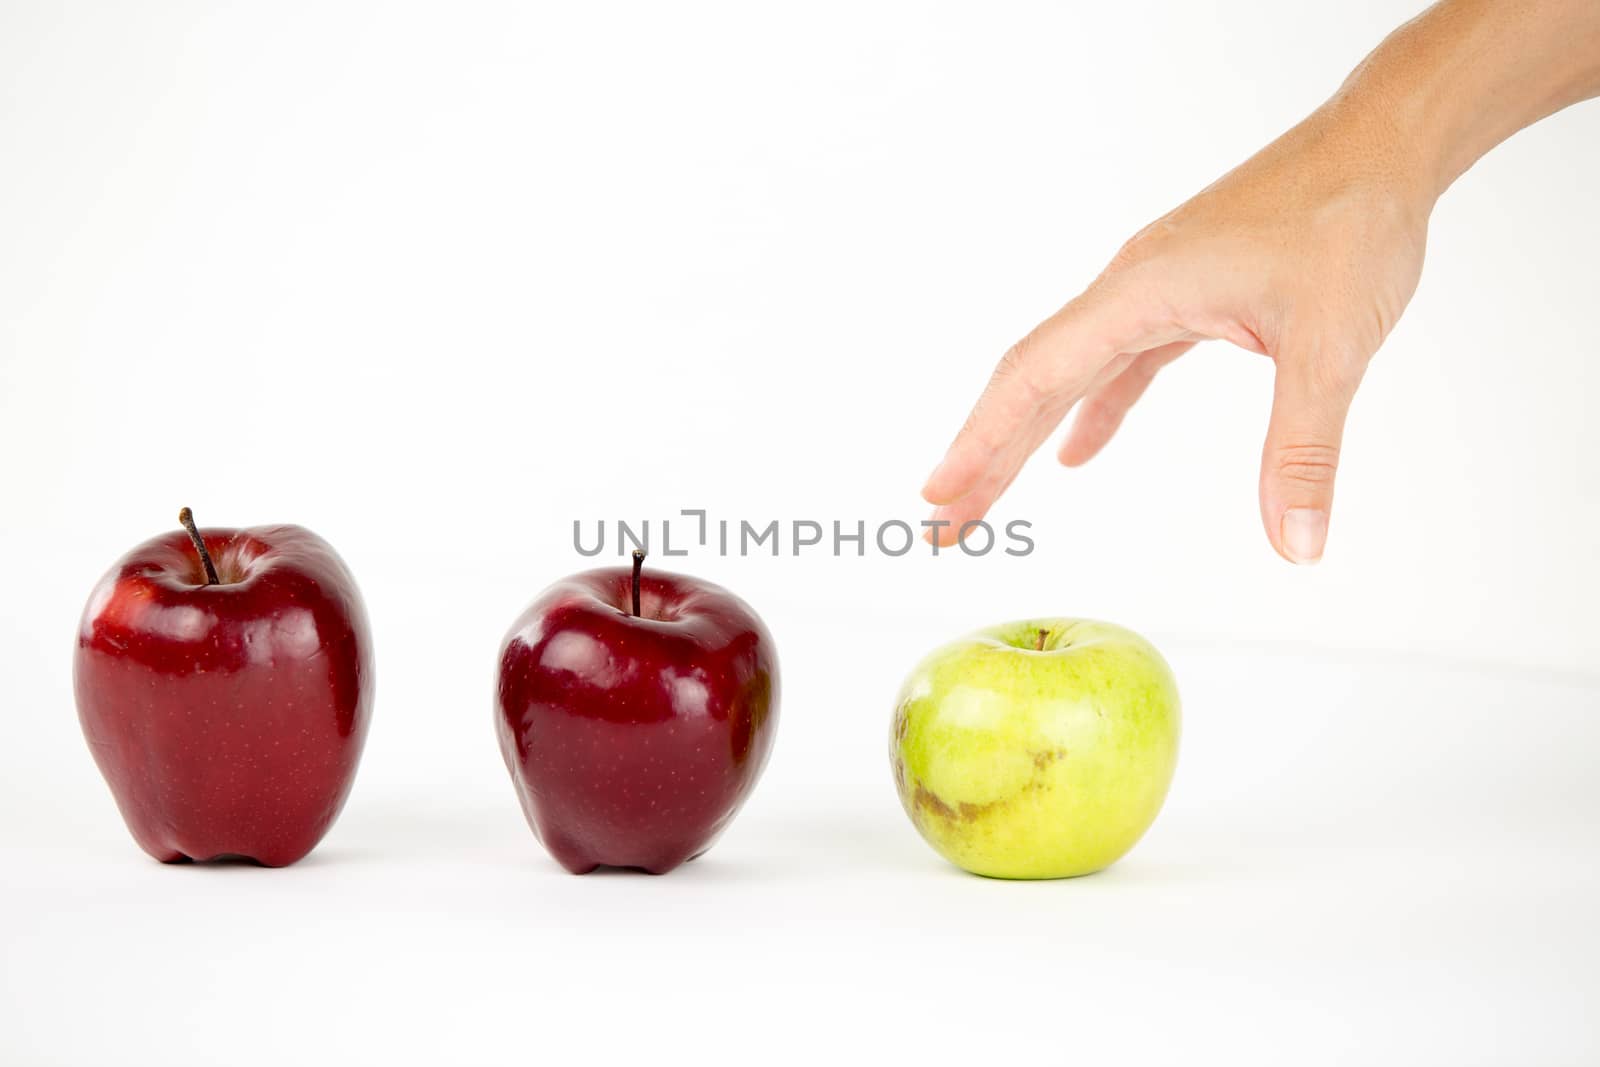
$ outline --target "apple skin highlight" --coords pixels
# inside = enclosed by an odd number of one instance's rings
[[[582,874],[603,866],[633,868],[660,875],[705,852],[729,824],[758,780],[773,745],[779,702],[778,662],[772,638],[754,610],[732,593],[707,581],[659,571],[639,572],[642,555],[633,570],[609,568],[580,573],[550,586],[515,622],[500,649],[495,721],[502,754],[529,826],[554,859],[571,873]]]
[[[914,669],[899,693],[889,749],[897,792],[916,829],[942,857],[970,872],[996,878],[1041,879],[1074,877],[1101,870],[1127,853],[1156,819],[1176,768],[1181,719],[1179,695],[1170,668],[1155,648],[1135,633],[1109,623],[1056,618],[1024,621],[989,628],[935,650]]]
[[[239,856],[273,868],[292,864],[310,852],[332,825],[349,794],[368,729],[374,696],[372,644],[366,613],[353,576],[329,544],[304,527],[284,525],[203,532],[219,580],[212,583],[190,538],[181,530],[154,538],[127,553],[94,587],[80,622],[73,662],[75,691],[82,731],[131,833],[145,851],[163,863]]]

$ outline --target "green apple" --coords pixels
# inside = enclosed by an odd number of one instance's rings
[[[1153,646],[1132,631],[1104,622],[1042,618],[988,628],[933,652],[913,671],[901,690],[893,724],[891,755],[899,797],[919,832],[945,858],[970,872],[1000,878],[1064,878],[1099,871],[1125,854],[1151,825],[1161,807],[1175,769],[1180,731],[1180,701],[1171,669]]]

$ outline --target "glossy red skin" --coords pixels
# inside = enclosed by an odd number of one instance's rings
[[[85,737],[133,836],[146,852],[165,863],[236,855],[273,867],[288,865],[308,854],[331,826],[348,796],[368,728],[374,689],[371,639],[363,603],[349,570],[325,541],[299,526],[204,531],[222,583],[208,587],[195,549],[182,530],[152,539],[125,555],[94,588],[82,617],[74,660],[75,694]]]
[[[749,605],[722,588],[696,579],[646,570],[641,581],[641,616],[631,615],[631,571],[612,567],[576,575],[549,587],[520,617],[501,646],[496,720],[501,749],[529,824],[556,861],[577,875],[601,866],[638,868],[659,875],[704,852],[732,819],[757,780],[770,753],[776,726],[779,691],[777,660],[771,636]]]

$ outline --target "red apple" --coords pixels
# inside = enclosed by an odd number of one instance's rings
[[[664,873],[706,851],[737,812],[763,769],[772,745],[778,709],[778,669],[772,638],[755,612],[734,594],[705,581],[660,572],[641,576],[643,553],[636,552],[633,569],[607,568],[572,576],[546,589],[513,625],[500,650],[497,725],[500,746],[530,827],[564,868],[580,875],[603,865]]]
[[[186,508],[179,516],[186,529],[149,540],[123,557],[96,586],[83,613],[73,662],[79,718],[92,752],[135,839],[145,851],[165,863],[236,855],[275,868],[303,858],[330,829],[349,792],[368,728],[374,681],[369,626],[355,580],[328,543],[306,529],[290,525],[198,532]]]

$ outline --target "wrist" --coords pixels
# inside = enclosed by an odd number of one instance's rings
[[[1329,177],[1334,188],[1361,193],[1369,204],[1386,204],[1395,216],[1426,226],[1442,188],[1434,146],[1419,135],[1375,86],[1356,87],[1348,84],[1289,135],[1311,152],[1317,168]]]
[[[1591,0],[1538,0],[1524,4],[1506,4],[1491,0],[1444,0],[1394,32],[1353,72],[1327,107],[1361,116],[1368,127],[1386,135],[1398,178],[1429,206],[1480,157],[1519,130],[1564,107],[1600,93],[1600,5]]]

